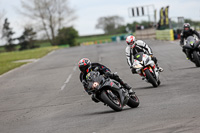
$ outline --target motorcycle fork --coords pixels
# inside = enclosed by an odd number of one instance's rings
[[[153,69],[156,67],[155,66],[154,64],[153,68],[151,66],[148,66],[143,69],[142,70],[141,76],[145,76],[146,78],[146,75],[144,71],[147,69],[149,69],[150,72],[153,73]]]
[[[107,92],[112,98],[116,99],[118,97],[114,94],[113,93],[113,92],[109,90],[107,90]]]

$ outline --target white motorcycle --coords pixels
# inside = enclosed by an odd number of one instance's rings
[[[137,53],[134,57],[133,68],[135,68],[137,73],[146,81],[150,83],[155,87],[159,86],[160,84],[159,75],[159,71],[151,57],[151,56],[148,55],[143,52],[141,52]]]

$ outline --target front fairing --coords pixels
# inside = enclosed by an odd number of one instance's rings
[[[154,66],[154,62],[153,62],[151,57],[149,55],[142,53],[144,52],[140,52],[134,56],[133,68],[134,67],[136,69],[140,69],[144,68],[144,67],[149,65],[153,67]]]
[[[189,36],[186,40],[185,45],[182,47],[185,49],[194,49],[198,48],[199,44],[199,42],[195,37],[191,36]]]
[[[86,79],[88,83],[88,89],[92,91],[96,91],[100,88],[101,84],[105,81],[105,79],[102,75],[101,76],[99,72],[95,71],[93,71],[89,72],[86,76]],[[93,85],[95,82],[96,82],[100,85],[94,88]]]
[[[155,68],[155,64],[151,57],[151,56],[148,55],[143,53],[144,52],[140,52],[134,56],[135,58],[133,64],[133,68],[135,68],[137,73],[145,75],[144,70],[145,69],[149,69],[153,74],[158,81],[159,77],[159,72],[157,68],[156,66]]]

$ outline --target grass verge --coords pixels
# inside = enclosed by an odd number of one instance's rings
[[[30,59],[36,59],[40,58],[44,56],[50,52],[56,49],[57,49],[59,48],[55,46],[53,47],[45,47],[29,50],[22,51],[10,52],[0,53],[0,75],[4,73],[9,71],[10,70],[20,66],[27,63],[28,62],[17,62],[17,63],[13,61],[21,60]]]

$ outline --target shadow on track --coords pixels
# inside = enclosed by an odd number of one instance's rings
[[[151,86],[142,87],[138,87],[133,90],[147,89],[153,89],[162,88],[166,86],[166,84],[162,84],[162,81],[161,83],[158,87],[154,87],[150,85]]]
[[[138,109],[136,108],[131,108],[127,106],[125,106],[123,110],[118,112],[115,111],[111,109],[109,110],[98,112],[88,113],[90,112],[83,114],[78,115],[81,116],[88,116],[99,115],[103,115],[104,114],[105,115],[106,114],[119,113],[129,110]]]
[[[176,70],[183,70],[192,69],[196,69],[200,67],[198,67],[192,66],[194,67],[189,67],[181,68],[173,69]]]

